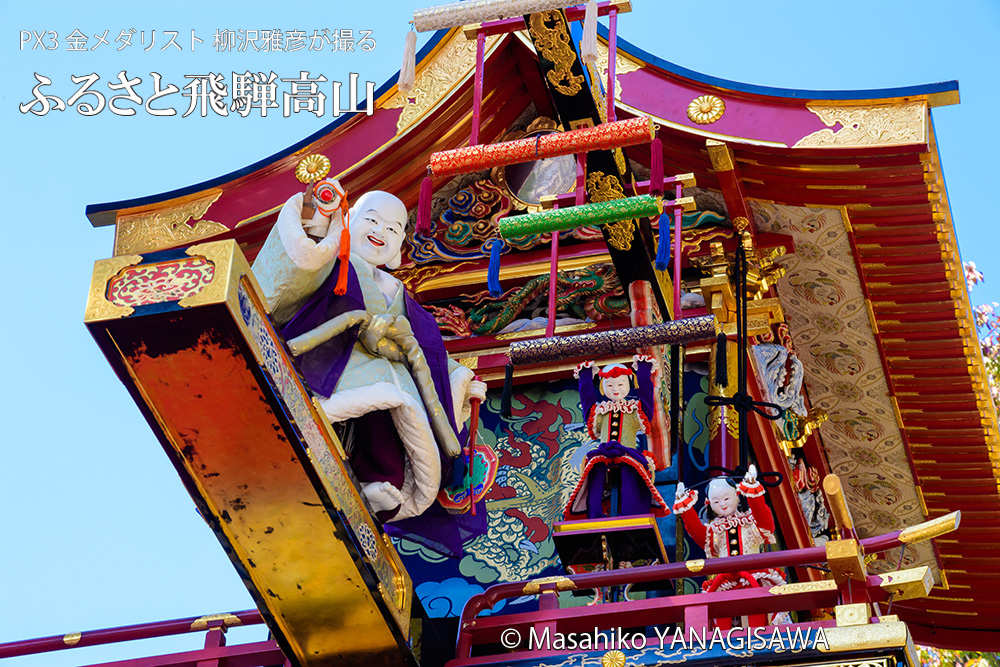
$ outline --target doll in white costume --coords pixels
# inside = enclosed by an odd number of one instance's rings
[[[345,192],[334,179],[316,184],[314,211],[301,193],[292,196],[285,204],[253,267],[274,316],[298,361],[301,372],[332,424],[351,420],[353,435],[349,461],[373,509],[382,521],[395,521],[422,515],[433,503],[454,461],[460,456],[471,397],[485,398],[485,384],[474,380],[472,371],[447,357],[436,320],[409,296],[401,282],[382,268],[399,268],[407,218],[406,206],[395,196],[378,190],[363,194],[348,211]]]

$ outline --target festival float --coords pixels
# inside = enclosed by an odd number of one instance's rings
[[[642,52],[617,34],[633,17],[630,1],[478,0],[417,10],[414,31],[437,31],[418,54],[411,31],[400,76],[377,89],[373,114],[348,114],[280,154],[211,181],[160,195],[87,207],[94,226],[115,225],[113,256],[95,263],[85,323],[157,436],[168,458],[256,603],[258,608],[0,645],[0,657],[187,632],[206,632],[205,648],[194,652],[130,660],[129,665],[448,665],[918,665],[914,646],[1000,650],[1000,604],[989,591],[997,578],[997,422],[977,341],[934,134],[931,108],[958,103],[957,83],[854,92],[773,89],[711,78]],[[227,646],[227,627],[266,623],[267,641]]]

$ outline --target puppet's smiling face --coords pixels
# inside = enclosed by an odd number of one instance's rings
[[[611,377],[602,379],[602,392],[607,398],[613,401],[624,401],[629,391],[630,385],[629,380],[627,376]]]
[[[710,507],[717,516],[722,517],[727,517],[735,513],[738,507],[738,499],[737,490],[724,481],[714,481],[709,484],[707,493]]]
[[[373,208],[362,212],[357,218],[350,221],[351,241],[351,252],[374,266],[398,264],[404,232],[403,223],[385,215],[377,209]]]

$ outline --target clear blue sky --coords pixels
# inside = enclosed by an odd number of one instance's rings
[[[32,99],[35,71],[54,81],[49,91],[66,100],[76,88],[70,75],[99,74],[102,93],[121,71],[143,79],[137,91],[146,98],[154,71],[181,88],[187,75],[263,71],[287,78],[305,71],[346,82],[350,71],[379,85],[397,71],[411,10],[427,3],[369,1],[325,4],[175,2],[141,6],[131,2],[55,3],[0,1],[3,22],[0,77],[0,141],[6,260],[0,266],[3,289],[3,348],[7,350],[2,393],[3,463],[0,467],[0,514],[4,531],[0,556],[0,642],[252,607],[250,599],[210,530],[203,524],[156,440],[81,323],[93,261],[112,255],[112,228],[93,229],[84,215],[85,205],[155,194],[217,177],[277,152],[331,122],[311,115],[213,118],[156,118],[141,110],[131,118],[104,112],[87,118],[72,108],[41,117],[20,114],[17,106]],[[838,89],[884,88],[959,79],[963,104],[934,110],[934,118],[963,257],[976,262],[988,280],[973,293],[974,302],[1000,300],[1000,265],[993,212],[983,194],[997,191],[991,154],[1000,139],[995,118],[999,105],[996,46],[1000,38],[1000,5],[986,0],[952,3],[922,1],[813,3],[799,1],[686,3],[660,0],[633,0],[635,12],[620,19],[620,35],[647,50],[687,68],[726,79],[789,88]],[[211,47],[216,30],[321,30],[371,30],[377,46],[370,52],[220,53]],[[131,657],[161,650],[156,647],[78,650],[8,663],[20,665],[72,665]],[[58,50],[20,48],[21,30],[58,33]],[[78,28],[92,48],[106,29],[108,44],[86,52],[69,52],[65,39]],[[120,31],[136,29],[132,45],[118,52]],[[184,52],[168,47],[165,31],[176,31]],[[197,647],[200,636],[181,641],[183,647]],[[191,50],[191,30],[203,42]],[[150,31],[156,31],[156,42],[148,52]]]

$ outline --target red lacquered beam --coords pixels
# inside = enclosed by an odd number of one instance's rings
[[[243,625],[254,625],[264,623],[258,610],[247,610],[226,614],[224,618],[203,616],[110,628],[79,633],[79,639],[74,633],[0,644],[0,659],[10,657],[47,652],[74,647],[90,646],[181,634],[206,630],[212,621],[223,621],[227,627]],[[195,626],[196,621],[204,621]]]
[[[602,124],[598,126],[492,144],[471,146],[431,154],[429,167],[434,176],[445,177],[474,172],[495,167],[596,150],[608,150],[627,147],[652,140],[655,134],[652,120],[646,116],[622,121]]]
[[[474,84],[474,91],[472,129],[470,137],[470,145],[474,146],[479,144],[479,136],[485,62],[485,35],[481,33],[477,36],[476,64]]]
[[[608,60],[608,70],[606,86],[606,122],[610,123],[615,122],[616,118],[615,111],[615,80],[616,74],[617,38],[617,9],[613,7],[609,13],[609,18],[608,47],[609,51]]]
[[[259,665],[290,665],[274,639],[265,641],[229,646],[220,646],[185,652],[144,658],[135,658],[112,662],[89,665],[89,667],[198,667],[213,665],[224,665],[228,667]]]
[[[608,623],[618,627],[632,627],[650,624],[652,618],[657,625],[682,622],[692,608],[706,609],[708,619],[796,610],[829,607],[839,604],[842,597],[842,590],[831,582],[828,589],[787,590],[778,596],[763,588],[741,589],[610,603],[574,608],[572,614],[567,614],[564,608],[477,618],[474,632],[477,644],[499,642],[502,631],[509,627],[518,628],[530,625],[554,623],[562,634],[598,629],[602,630],[602,623]],[[891,594],[881,586],[881,576],[869,576],[864,584],[853,582],[856,590],[864,590],[870,597],[865,600],[872,602],[886,602]]]
[[[665,190],[670,187],[675,187],[680,184],[683,187],[694,187],[697,183],[694,173],[692,173],[664,177],[663,182],[663,189]],[[636,182],[634,188],[630,182],[625,187],[626,192],[637,195],[645,194],[649,194],[650,180]]]
[[[658,582],[687,577],[693,573],[686,562],[681,562],[567,576],[559,581],[539,584],[540,590],[561,590],[558,585],[565,580],[572,581],[577,590],[640,583]],[[698,577],[718,574],[815,564],[827,561],[825,547],[812,547],[802,549],[709,559],[697,571]],[[941,535],[957,529],[961,512],[956,512],[907,529],[863,540],[861,544],[866,554],[876,553],[900,547],[903,543],[913,543]],[[483,610],[491,608],[500,600],[523,596],[528,581],[495,585],[469,599],[461,615],[459,629]]]

